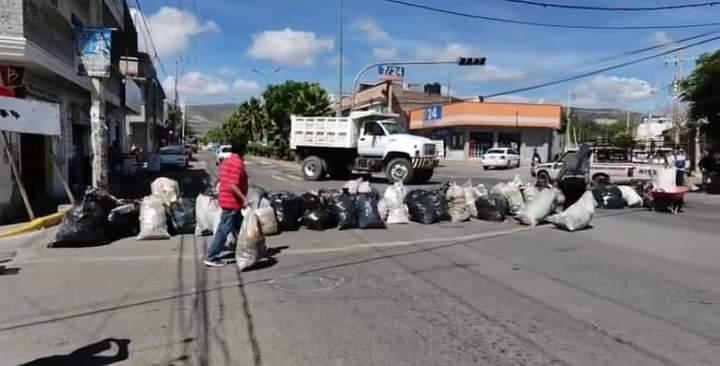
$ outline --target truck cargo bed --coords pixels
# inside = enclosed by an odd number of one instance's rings
[[[291,137],[290,146],[294,151],[298,147],[317,147],[340,148],[357,148],[357,143],[359,130],[359,126],[356,120],[348,117],[309,117],[291,116]]]

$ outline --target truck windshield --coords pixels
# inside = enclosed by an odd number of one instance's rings
[[[390,135],[406,133],[406,131],[403,127],[396,123],[392,122],[382,122],[383,126]]]

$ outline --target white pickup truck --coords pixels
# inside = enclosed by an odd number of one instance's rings
[[[595,182],[606,182],[621,183],[642,182],[651,180],[654,176],[658,174],[658,169],[663,167],[663,164],[644,163],[638,163],[632,162],[625,150],[618,148],[599,147],[591,149],[590,168],[589,178]],[[550,183],[556,180],[561,169],[566,155],[576,153],[577,149],[570,149],[557,158],[556,161],[540,164],[531,168],[531,175]]]
[[[402,126],[396,122],[397,115],[380,113],[370,111],[352,112],[349,117],[313,117],[291,116],[291,126],[290,147],[303,162],[301,171],[304,179],[313,181],[323,179],[328,175],[333,178],[345,179],[354,171],[366,173],[384,172],[390,182],[400,181],[405,183],[414,182],[423,183],[429,181],[439,163],[435,142],[427,138],[408,134]]]

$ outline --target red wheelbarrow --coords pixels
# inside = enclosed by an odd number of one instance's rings
[[[682,186],[678,186],[673,190],[666,190],[659,188],[655,188],[650,191],[649,194],[652,199],[652,207],[657,211],[669,212],[673,214],[676,214],[681,211],[684,203],[684,196],[690,190],[686,187]]]

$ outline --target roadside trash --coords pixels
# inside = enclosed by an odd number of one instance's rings
[[[369,193],[360,193],[356,198],[356,202],[355,207],[357,211],[358,223],[358,227],[361,229],[374,229],[385,228],[385,224],[380,215],[377,208],[377,199]]]
[[[508,208],[507,200],[501,195],[492,193],[487,196],[480,196],[475,202],[477,213],[477,218],[481,220],[503,222],[505,218]]]
[[[657,174],[653,180],[654,189],[661,189],[665,191],[673,191],[676,187],[676,168],[672,167],[663,168],[657,168]]]
[[[526,205],[530,204],[537,196],[540,192],[540,190],[534,185],[529,183],[522,186],[521,189],[522,194],[525,204]]]
[[[388,212],[387,205],[384,199],[380,199],[377,204],[378,213],[383,221],[387,221],[388,216]]]
[[[270,201],[272,207],[275,211],[279,226],[281,231],[294,231],[300,229],[301,221],[303,214],[303,204],[301,199],[292,193],[289,192],[272,194]]]
[[[344,193],[335,199],[333,211],[339,230],[345,230],[359,227],[355,207],[355,196],[351,195],[348,193]]]
[[[186,198],[180,198],[170,206],[172,230],[174,234],[188,234],[193,232],[193,228],[196,224],[196,217],[195,204],[194,200]]]
[[[311,211],[321,208],[321,203],[320,196],[314,193],[308,192],[301,195],[302,204],[302,208],[303,214],[305,214]]]
[[[524,200],[521,192],[519,186],[513,183],[512,184],[504,183],[499,183],[491,188],[490,192],[496,194],[503,196],[507,202],[508,206],[508,211],[510,215],[515,215],[519,210],[523,208],[524,204]]]
[[[168,231],[166,209],[161,198],[152,195],[144,198],[140,208],[140,228],[137,240],[150,240],[169,239],[170,235]]]
[[[221,213],[218,200],[208,195],[203,194],[199,194],[195,201],[195,208],[196,220],[195,235],[200,236],[206,234],[210,234],[214,233],[215,221],[218,220]]]
[[[172,179],[164,177],[161,177],[154,180],[151,184],[151,195],[157,197],[168,207],[172,204],[176,202],[180,197],[180,190],[178,182]]]
[[[406,198],[406,203],[412,220],[424,224],[430,224],[449,219],[446,197],[440,195],[437,191],[429,191],[418,189],[410,192]]]
[[[259,208],[255,211],[261,227],[263,235],[267,236],[270,235],[275,235],[279,233],[279,226],[274,210],[270,207],[262,207],[264,208]]]
[[[617,187],[620,189],[622,197],[628,207],[642,207],[643,203],[643,199],[634,188],[629,186],[622,185]]]
[[[356,178],[358,179],[348,181],[343,187],[343,189],[347,189],[348,193],[354,195],[358,193],[358,190],[360,186],[363,182],[363,178]]]
[[[319,208],[308,211],[304,214],[302,220],[302,224],[309,229],[319,231],[323,231],[332,228],[336,226],[335,220],[330,211],[326,209]]]
[[[593,189],[592,193],[599,206],[600,207],[606,209],[621,209],[625,207],[625,202],[623,199],[622,193],[618,187],[610,185],[608,186],[598,187]]]
[[[83,200],[80,204],[76,205],[66,212],[60,227],[56,235],[55,242],[51,243],[48,247],[101,245],[107,243],[109,239],[104,230],[107,226],[107,215],[99,204],[95,201]]]
[[[357,193],[371,193],[372,191],[372,189],[369,181],[363,181],[358,187]]]
[[[252,266],[265,252],[265,238],[262,231],[259,220],[254,209],[250,208],[245,213],[243,223],[239,232],[235,255],[236,263],[240,271]]]
[[[448,202],[448,211],[451,222],[462,222],[470,219],[470,214],[467,207],[465,190],[454,182],[449,187],[446,193],[446,197]]]
[[[582,195],[580,199],[561,213],[548,217],[548,221],[552,223],[558,228],[572,232],[588,227],[594,215],[595,205],[595,199],[593,194],[589,190]]]
[[[552,211],[555,199],[555,193],[551,190],[547,189],[538,193],[534,199],[522,209],[518,213],[517,220],[526,225],[535,226],[543,221]]]
[[[139,207],[138,203],[127,203],[119,206],[111,210],[108,216],[109,228],[108,232],[111,239],[115,240],[123,238],[136,236],[139,232]]]
[[[396,182],[391,186],[387,187],[384,193],[382,202],[384,206],[384,211],[379,209],[381,218],[385,218],[386,224],[405,224],[409,223],[408,210],[405,201],[407,194],[407,190],[401,182]]]
[[[248,206],[256,210],[259,208],[263,200],[267,198],[267,192],[262,188],[254,185],[250,185],[248,189],[247,198],[248,202]]]

